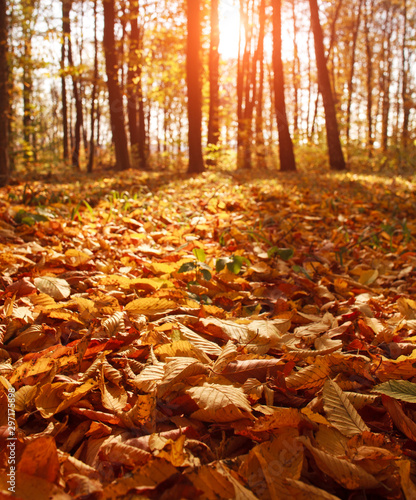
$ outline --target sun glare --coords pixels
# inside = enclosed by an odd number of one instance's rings
[[[220,38],[219,51],[224,59],[228,59],[237,58],[238,54],[238,46],[240,22],[239,7],[231,0],[222,0],[220,4],[219,20]]]

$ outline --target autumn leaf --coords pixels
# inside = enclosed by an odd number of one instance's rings
[[[231,386],[223,386],[219,384],[211,384],[205,381],[202,386],[198,386],[185,390],[197,404],[200,409],[192,414],[192,418],[205,421],[220,422],[227,422],[243,418],[253,418],[251,414],[251,408],[245,395],[242,389]]]
[[[330,380],[324,383],[323,392],[324,408],[328,420],[341,432],[347,436],[352,436],[369,430],[364,422],[357,412],[347,396],[334,381]]]
[[[391,380],[378,385],[373,388],[373,392],[384,394],[393,398],[412,403],[416,403],[416,384],[405,380]]]
[[[64,279],[58,278],[51,276],[45,276],[34,279],[34,283],[39,291],[48,295],[56,300],[61,300],[66,298],[70,296],[71,291],[70,286]]]

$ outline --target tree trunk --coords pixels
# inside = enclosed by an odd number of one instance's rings
[[[216,164],[215,158],[216,158],[215,152],[219,141],[219,58],[219,27],[218,4],[218,0],[211,0],[210,27],[210,37],[209,60],[209,94],[210,98],[209,103],[208,132],[208,137],[207,139],[208,147],[212,147],[210,152],[211,158],[208,163],[212,165]]]
[[[188,173],[202,173],[205,169],[202,153],[202,139],[201,135],[202,117],[202,91],[201,82],[202,64],[200,56],[201,43],[200,40],[201,35],[200,12],[200,0],[187,0],[187,46],[186,69],[187,81],[188,103],[188,136],[189,158]]]
[[[66,71],[65,67],[66,63],[66,52],[69,36],[69,18],[70,2],[63,0],[62,3],[62,34],[61,57],[60,65],[61,73],[61,82],[62,104],[63,139],[63,160],[69,160],[69,142],[68,119],[68,110],[66,84]]]
[[[139,168],[146,169],[147,165],[145,136],[146,135],[142,93],[142,70],[141,41],[142,35],[138,24],[139,4],[138,0],[130,0],[130,35],[129,58],[127,78],[128,119],[132,157],[138,161]]]
[[[82,103],[80,93],[78,77],[75,73],[73,58],[69,16],[71,8],[72,0],[63,0],[63,2],[69,4],[66,6],[68,17],[68,63],[70,68],[73,87],[73,92],[75,104],[76,117],[74,135],[74,142],[72,150],[72,164],[75,168],[80,169],[80,163],[79,159],[80,155],[81,137],[81,130],[83,122],[83,116]]]
[[[292,0],[292,8],[293,30],[293,45],[294,53],[292,71],[293,86],[294,96],[294,135],[295,141],[299,140],[299,98],[300,92],[301,74],[299,53],[297,40],[298,30],[297,22],[296,5],[296,0]]]
[[[284,89],[284,77],[282,57],[281,19],[281,0],[272,0],[273,10],[273,58],[274,80],[275,108],[278,129],[279,143],[280,170],[285,171],[296,171],[296,166],[292,140],[290,135],[286,112]]]
[[[94,0],[94,63],[93,84],[91,96],[91,114],[90,119],[91,123],[90,130],[89,153],[87,169],[90,174],[93,170],[95,155],[95,143],[94,136],[95,132],[96,112],[97,87],[98,85],[98,50],[97,27],[97,0]]]
[[[256,105],[256,110],[255,129],[256,133],[255,137],[256,147],[256,153],[257,167],[261,169],[267,168],[266,158],[265,143],[263,129],[263,110],[264,102],[263,104],[264,84],[264,46],[265,24],[265,0],[261,0],[259,7],[259,36],[257,50],[257,59],[259,63],[257,100]]]
[[[402,50],[402,90],[403,112],[402,141],[402,146],[406,149],[409,144],[409,125],[410,113],[412,105],[411,100],[411,96],[409,90],[409,84],[408,84],[410,73],[407,36],[408,22],[407,1],[404,0],[403,15],[403,27]]]
[[[9,179],[9,105],[8,69],[7,55],[8,49],[8,31],[7,4],[6,0],[0,0],[0,186],[5,186]]]
[[[392,56],[391,39],[393,31],[393,9],[389,6],[386,12],[385,29],[382,54],[383,58],[380,69],[381,73],[380,78],[380,93],[382,96],[382,116],[381,120],[382,124],[381,137],[382,150],[386,152],[388,148],[389,136],[389,128],[390,102],[390,95],[392,60]]]
[[[366,112],[367,110],[367,142],[368,156],[372,158],[374,140],[373,133],[373,115],[372,111],[373,105],[373,93],[372,95],[373,87],[373,55],[372,42],[370,39],[370,20],[373,16],[374,0],[371,0],[370,5],[368,10],[368,3],[366,3],[365,16],[365,29],[366,63],[366,79],[367,101]]]
[[[32,34],[29,19],[24,19],[24,46],[23,79],[23,128],[24,150],[24,156],[25,160],[29,161],[33,160],[34,151],[31,139],[34,133],[32,116],[33,112],[32,95],[33,86],[32,47]],[[30,17],[30,13],[26,16]]]
[[[309,0],[312,29],[314,37],[315,51],[316,60],[318,75],[319,87],[323,100],[324,107],[328,149],[330,166],[331,170],[345,170],[346,166],[341,146],[334,99],[327,66],[324,46],[322,29],[320,24],[317,0]]]
[[[361,18],[361,14],[362,4],[363,0],[359,0],[358,11],[354,20],[352,37],[351,58],[349,76],[347,84],[348,94],[347,98],[346,121],[346,139],[347,153],[350,145],[350,135],[351,113],[354,79],[355,69],[356,53],[356,49]]]
[[[118,64],[115,43],[114,27],[115,21],[115,9],[114,0],[103,0],[104,14],[104,33],[103,42],[105,55],[108,93],[109,97],[110,118],[116,157],[116,169],[121,170],[130,168],[130,162],[124,116],[122,96],[118,80]]]

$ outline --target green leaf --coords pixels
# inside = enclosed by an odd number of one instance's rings
[[[225,267],[228,261],[230,260],[227,258],[219,258],[221,259],[217,259],[216,264],[216,271],[218,272],[222,271]]]
[[[235,274],[237,274],[239,273],[241,269],[243,264],[243,260],[242,257],[238,256],[233,256],[233,260],[227,263],[227,267],[229,271]]]
[[[289,248],[279,248],[275,246],[271,247],[268,251],[268,256],[271,257],[276,254],[283,260],[287,261],[288,260],[293,257],[294,253],[293,249]]]
[[[182,264],[179,270],[178,269],[178,273],[184,273],[192,271],[196,269],[197,265],[195,262],[187,262],[183,264]]]
[[[390,380],[379,385],[373,388],[372,392],[377,392],[389,396],[393,398],[412,403],[416,403],[416,384],[405,380]]]
[[[199,248],[194,248],[193,251],[193,253],[199,262],[205,262],[206,258],[206,255],[203,249]]]
[[[249,265],[251,265],[251,262],[245,257],[237,255],[233,255],[229,261],[226,265],[227,265],[228,270],[234,274],[238,274],[241,270],[241,269],[244,264]]]
[[[212,276],[210,271],[206,269],[201,269],[201,273],[205,280],[207,281],[211,280]]]

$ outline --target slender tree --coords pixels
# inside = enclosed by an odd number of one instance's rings
[[[272,0],[273,10],[273,58],[274,80],[275,109],[278,127],[279,145],[280,171],[296,171],[296,166],[292,140],[290,134],[287,118],[286,111],[284,91],[284,78],[282,56],[281,19],[281,0]]]
[[[330,81],[325,53],[322,28],[320,22],[317,0],[309,0],[310,11],[311,15],[311,22],[314,38],[315,52],[318,75],[319,89],[323,99],[328,148],[330,167],[333,170],[342,170],[346,169],[346,165],[341,146],[334,99]]]
[[[202,135],[201,131],[202,121],[202,90],[201,83],[202,63],[200,55],[201,43],[200,0],[187,0],[187,46],[186,69],[188,100],[188,136],[189,160],[188,173],[202,173],[205,169],[202,153]]]
[[[347,98],[346,121],[346,137],[347,153],[350,143],[350,136],[351,114],[354,86],[355,65],[357,54],[357,45],[361,15],[362,6],[363,0],[359,0],[358,5],[358,9],[353,22],[352,31],[352,39],[350,67],[348,79],[347,84],[348,94]]]
[[[66,68],[67,46],[69,38],[69,33],[70,29],[69,24],[70,1],[62,0],[62,33],[61,56],[60,66],[61,72],[61,88],[62,110],[63,134],[63,160],[69,160],[69,141],[68,118],[67,89],[66,91]]]
[[[73,87],[73,93],[75,104],[76,117],[75,122],[74,139],[71,157],[72,165],[79,170],[80,166],[81,129],[83,125],[83,117],[82,102],[80,92],[79,78],[75,70],[74,66],[72,46],[70,26],[70,21],[69,17],[72,4],[72,0],[62,0],[65,5],[63,8],[63,12],[65,12],[65,22],[67,23],[66,28],[68,30],[66,34],[67,38],[67,51],[68,63],[70,68]]]
[[[258,70],[258,86],[256,100],[255,138],[256,148],[257,167],[263,169],[266,167],[266,156],[264,135],[263,130],[264,126],[263,121],[264,95],[264,43],[266,14],[265,9],[266,4],[265,0],[260,0],[259,9],[259,35],[257,49],[257,59],[259,67]]]
[[[8,135],[9,131],[9,100],[8,77],[8,66],[7,57],[8,47],[7,43],[8,39],[8,30],[7,7],[6,0],[0,0],[0,186],[6,185],[9,178],[9,139]]]
[[[370,2],[366,2],[365,15],[365,23],[364,27],[365,41],[366,65],[366,85],[367,97],[366,101],[367,129],[367,144],[368,156],[372,157],[374,141],[373,130],[373,46],[370,34],[370,23],[373,17],[374,11],[374,0],[370,0]]]
[[[142,85],[142,58],[141,54],[142,46],[142,31],[138,26],[139,4],[138,0],[130,0],[130,34],[129,57],[127,79],[128,119],[130,138],[130,142],[132,150],[132,157],[137,160],[140,168],[147,169],[146,146],[146,137],[144,107]]]
[[[35,133],[33,119],[34,106],[33,99],[33,71],[34,67],[32,55],[32,44],[35,3],[28,0],[23,0],[21,6],[22,6],[23,18],[22,26],[23,30],[23,51],[22,66],[23,70],[22,74],[23,116],[23,128],[24,150],[24,156],[27,161],[33,160],[36,153],[34,146],[35,142]]]
[[[103,42],[105,55],[108,93],[109,97],[110,118],[116,158],[116,169],[121,170],[130,168],[130,162],[127,137],[125,126],[122,95],[118,80],[118,65],[116,48],[114,31],[115,19],[115,9],[114,0],[103,0],[104,14],[104,33]]]
[[[94,5],[93,9],[94,17],[94,59],[93,82],[91,97],[90,124],[90,133],[89,150],[87,170],[90,174],[93,170],[95,154],[95,130],[96,116],[97,112],[96,107],[98,80],[99,73],[98,72],[98,49],[97,26],[97,0],[94,0]]]
[[[218,0],[211,0],[210,25],[210,37],[209,60],[209,106],[208,129],[208,138],[207,142],[209,148],[211,145],[214,153],[219,141],[219,58],[219,25]],[[215,164],[215,162],[212,158],[209,163]]]
[[[407,148],[409,144],[409,126],[411,107],[412,107],[411,98],[409,90],[410,68],[409,62],[408,45],[408,9],[407,0],[404,0],[403,11],[403,23],[402,46],[402,86],[401,93],[402,91],[403,110],[402,141],[403,148]]]

